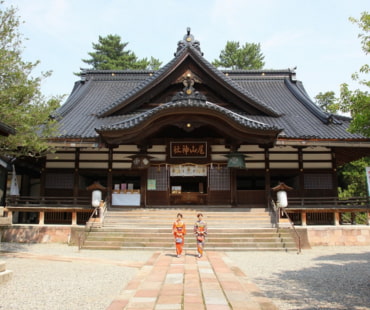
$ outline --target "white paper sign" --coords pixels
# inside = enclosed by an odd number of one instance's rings
[[[368,192],[368,196],[370,196],[370,167],[366,167],[366,176],[367,182]]]

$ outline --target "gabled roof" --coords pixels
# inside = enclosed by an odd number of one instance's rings
[[[240,109],[245,111],[249,105],[262,114],[270,116],[279,116],[279,113],[251,93],[246,89],[242,88],[225,74],[218,70],[207,61],[202,55],[198,47],[197,41],[191,40],[187,40],[186,36],[183,41],[179,41],[179,48],[172,61],[159,70],[149,78],[144,81],[135,88],[118,99],[108,106],[99,111],[98,116],[103,117],[109,116],[121,110],[126,113],[137,109],[143,104],[143,100],[138,100],[150,92],[152,97],[157,93],[164,90],[161,85],[165,80],[169,80],[176,70],[178,68],[186,62],[191,62],[186,66],[191,66],[192,63],[200,68],[207,76],[207,80],[212,80],[222,88],[219,92],[223,92],[225,94],[230,93],[237,97],[241,100],[233,102]],[[172,80],[176,79],[172,76]]]
[[[133,133],[135,125],[147,124],[167,113],[186,114],[195,118],[195,112],[212,114],[216,118],[224,114],[222,121],[236,127],[241,126],[245,132],[255,130],[275,137],[279,133],[279,139],[319,139],[349,141],[368,141],[367,137],[347,131],[351,118],[326,113],[316,106],[306,92],[301,82],[296,79],[295,72],[289,69],[283,70],[219,70],[212,66],[203,56],[197,42],[192,39],[187,41],[189,33],[179,44],[174,58],[161,69],[155,72],[151,70],[100,71],[90,70],[84,71],[80,81],[76,82],[71,94],[65,103],[58,110],[60,128],[57,139],[92,139],[99,140],[99,134],[110,132],[122,135],[129,132]],[[194,87],[198,92],[213,92],[225,102],[215,102],[208,99],[189,102],[172,100],[173,95],[181,89],[184,77],[188,71],[198,75]],[[161,98],[152,105],[154,98]],[[160,96],[166,92],[166,96]],[[160,101],[164,98],[169,100]]]

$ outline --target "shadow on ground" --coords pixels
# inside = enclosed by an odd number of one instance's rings
[[[265,287],[270,288],[266,293],[269,297],[283,301],[283,303],[292,305],[292,309],[312,310],[317,309],[339,310],[342,309],[370,309],[370,253],[363,253],[359,254],[336,254],[317,257],[314,261],[320,262],[315,267],[305,268],[298,270],[274,273],[272,278],[266,279],[260,278],[256,280]]]

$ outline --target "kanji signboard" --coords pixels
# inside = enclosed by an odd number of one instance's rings
[[[189,142],[185,141],[187,142],[170,142],[170,157],[173,158],[207,158],[207,142]]]

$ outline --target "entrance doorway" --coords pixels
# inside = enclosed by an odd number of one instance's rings
[[[170,204],[193,204],[197,205],[202,204],[207,204],[208,180],[208,174],[207,167],[194,165],[195,166],[175,166],[171,168],[170,175]]]

